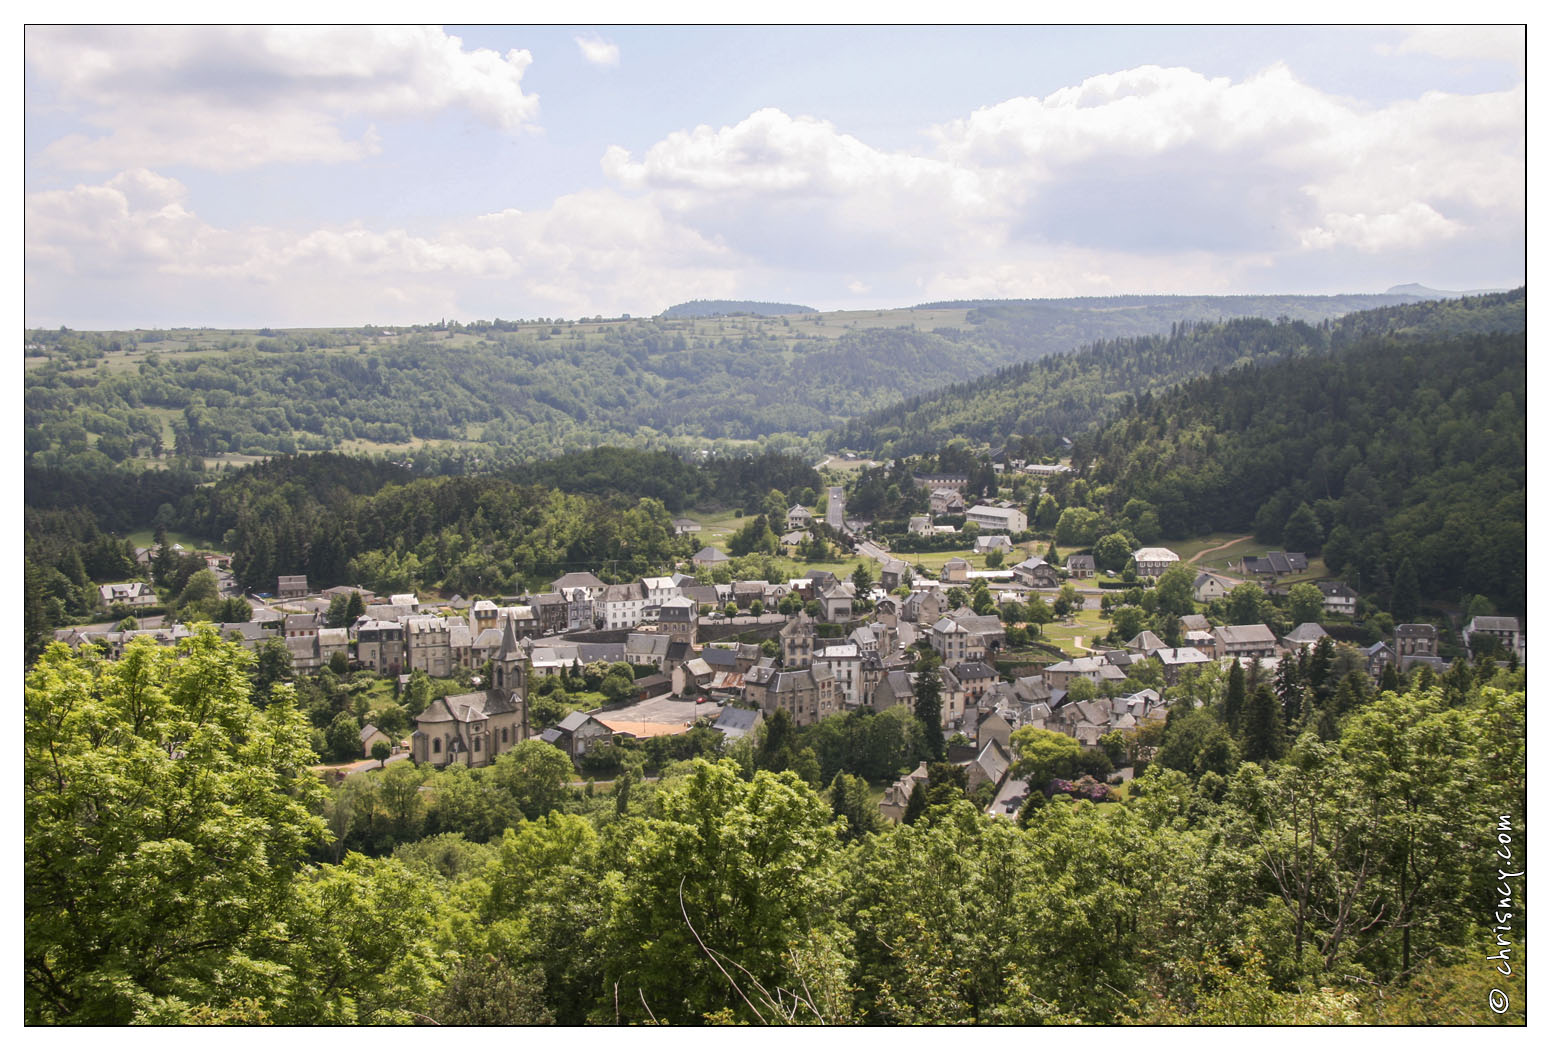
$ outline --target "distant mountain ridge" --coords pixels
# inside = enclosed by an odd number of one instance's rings
[[[819,313],[815,308],[793,304],[757,301],[693,300],[673,305],[658,316],[665,319],[676,319],[696,317],[712,317],[739,314],[776,317],[786,315]]]
[[[1506,288],[1492,288],[1461,291],[1438,290],[1415,282],[1396,286],[1387,290],[1387,295],[1408,295],[1426,299],[1455,298],[1501,293],[1511,291]]]

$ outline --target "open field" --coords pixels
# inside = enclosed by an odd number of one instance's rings
[[[187,533],[170,530],[166,533],[168,542],[176,545],[180,544],[187,550],[219,551],[219,547],[210,539],[197,537]],[[154,531],[147,529],[128,534],[126,538],[135,546],[139,548],[151,547],[154,543]]]
[[[945,563],[954,558],[962,558],[969,562],[972,570],[985,570],[989,568],[986,564],[985,556],[973,554],[969,548],[940,552],[898,553],[893,555],[912,566],[925,566],[935,578]],[[1015,550],[1013,558],[1005,555],[1002,569],[1010,570],[1012,565],[1023,558]]]
[[[1264,554],[1268,546],[1252,538],[1240,539],[1244,534],[1232,533],[1215,533],[1206,536],[1182,540],[1160,540],[1159,545],[1174,551],[1184,561],[1188,562],[1198,554],[1228,543],[1228,546],[1205,555],[1195,564],[1201,568],[1222,572],[1228,562],[1236,562],[1245,555]]]
[[[1102,619],[1095,603],[1094,608],[1086,608],[1067,620],[1074,620],[1076,624],[1069,624],[1064,620],[1057,620],[1043,626],[1043,640],[1059,647],[1070,656],[1081,656],[1087,653],[1094,637],[1108,634],[1110,627],[1109,621]],[[1083,641],[1080,648],[1074,640],[1079,638]]]
[[[725,552],[728,538],[747,522],[747,516],[740,517],[731,510],[712,513],[690,510],[683,515],[702,525],[701,533],[691,535],[702,546],[715,547]]]

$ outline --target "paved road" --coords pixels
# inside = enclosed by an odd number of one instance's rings
[[[368,770],[378,769],[378,761],[374,759],[366,759],[341,767],[331,767],[327,769],[336,769],[342,772],[346,776]],[[405,751],[392,755],[385,761],[389,764],[409,759],[409,753]]]
[[[858,544],[856,550],[857,554],[880,561],[892,557],[889,553],[871,541],[864,541]]]

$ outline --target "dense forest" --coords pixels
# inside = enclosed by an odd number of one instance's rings
[[[309,771],[311,730],[283,684],[260,695],[250,684],[252,657],[206,630],[177,652],[139,641],[116,663],[53,646],[26,677],[24,1014],[29,1024],[1029,1023],[1280,1024],[1523,1022],[1524,674],[1460,664],[1375,695],[1311,661],[1275,683],[1203,685],[1203,707],[1162,724],[1155,762],[1122,792],[1072,796],[1061,779],[1067,759],[1030,728],[1014,736],[1017,774],[1055,778],[1014,816],[987,817],[948,766],[936,766],[899,825],[880,825],[862,782],[843,768],[825,785],[809,745],[783,738],[774,719],[757,740],[725,747],[698,730],[697,759],[663,765],[655,782],[622,775],[607,790],[576,789],[564,754],[528,740],[485,769],[437,772],[402,761],[329,787]],[[897,740],[912,715],[838,716],[833,739],[865,741],[870,723]]]
[[[454,323],[408,329],[79,333],[68,330],[27,332],[23,441],[29,465],[59,470],[321,451],[398,451],[428,443],[476,448],[486,464],[537,460],[600,444],[728,452],[752,443],[818,455],[823,433],[855,417],[991,370],[1073,349],[1085,340],[1134,337],[1168,330],[1178,323],[1260,310],[1315,320],[1362,306],[1408,302],[1408,297],[1149,297],[993,304],[963,309],[870,311],[795,316]]]
[[[938,448],[956,435],[1038,457],[1055,448],[1061,437],[1073,437],[1119,412],[1131,396],[1160,392],[1180,382],[1252,361],[1267,361],[1341,347],[1371,336],[1463,335],[1499,331],[1525,331],[1525,290],[1510,293],[1372,308],[1325,322],[1304,323],[1285,314],[1177,324],[1166,333],[1106,340],[1075,353],[1055,355],[1020,364],[861,416],[836,430],[835,444],[888,456],[917,454]],[[1013,308],[977,307],[988,315]],[[987,319],[982,331],[995,330],[997,322]]]
[[[1154,507],[1164,536],[1187,536],[1220,530],[1253,531],[1267,543],[1323,552],[1327,567],[1365,589],[1389,593],[1403,575],[1433,595],[1485,594],[1507,613],[1525,610],[1527,401],[1525,336],[1521,333],[1438,338],[1368,337],[1344,349],[1246,367],[1190,382],[1160,396],[1142,395],[1110,426],[1077,439],[1071,456],[1092,486],[1107,487],[1115,503],[1141,499]],[[1301,506],[1315,512],[1290,536],[1288,523]]]

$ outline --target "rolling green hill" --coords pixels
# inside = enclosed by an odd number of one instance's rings
[[[1445,301],[1417,301],[1362,310],[1328,323],[1282,315],[1275,323],[1263,316],[1176,325],[1162,334],[1103,340],[1074,353],[1044,356],[861,416],[836,430],[835,444],[885,457],[929,452],[957,435],[993,446],[1008,445],[1030,458],[1056,450],[1062,437],[1072,437],[1118,413],[1130,398],[1245,363],[1291,357],[1375,335],[1414,336],[1524,331],[1525,293],[1520,291]],[[1017,306],[977,310],[1018,312],[1028,308]]]
[[[1072,350],[1084,341],[1167,332],[1182,322],[1255,313],[1315,320],[1364,306],[1411,301],[1406,297],[1142,297],[985,303],[791,316],[452,322],[406,329],[204,330],[112,332],[34,331],[25,334],[25,450],[32,463],[49,466],[165,463],[176,457],[244,463],[256,457],[307,450],[403,454],[430,444],[478,449],[485,462],[528,462],[603,443],[689,451],[735,452],[757,446],[812,454],[822,451],[824,432],[907,399],[1001,368]]]
[[[1107,493],[1110,512],[1135,499],[1155,507],[1164,536],[1253,531],[1265,544],[1322,553],[1327,567],[1353,581],[1362,592],[1380,592],[1400,619],[1412,614],[1389,590],[1408,576],[1419,594],[1453,602],[1470,593],[1485,595],[1505,612],[1523,613],[1526,593],[1526,335],[1523,331],[1442,335],[1359,334],[1353,339],[1331,338],[1281,360],[1248,364],[1192,381],[1160,395],[1136,397],[1107,427],[1076,439],[1071,457],[1094,492]]]

